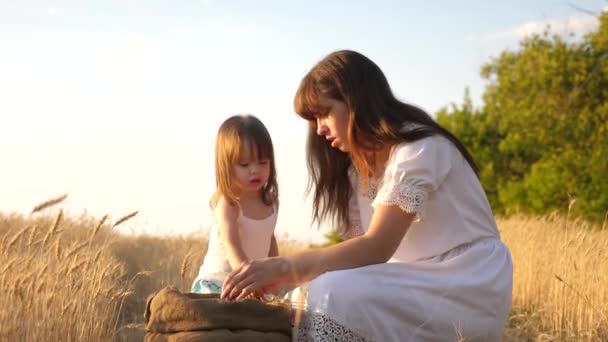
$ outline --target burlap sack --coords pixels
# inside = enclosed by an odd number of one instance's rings
[[[172,287],[166,287],[148,298],[146,310],[144,315],[146,335],[145,342],[191,342],[240,341],[255,342],[253,341],[286,342],[291,341],[292,328],[290,323],[291,309],[288,305],[266,304],[256,299],[248,299],[235,302],[222,301],[217,294],[205,294],[183,293]]]

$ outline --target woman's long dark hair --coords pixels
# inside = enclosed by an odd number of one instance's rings
[[[370,160],[368,156],[388,145],[414,141],[437,134],[445,137],[455,145],[477,174],[478,170],[473,158],[462,143],[452,134],[436,122],[431,116],[421,109],[401,101],[395,97],[383,72],[373,61],[358,52],[346,50],[331,53],[315,65],[303,78],[295,95],[294,104],[295,110],[300,116],[309,121],[309,129],[307,141],[307,162],[309,173],[308,194],[313,190],[313,219],[318,223],[328,218],[332,219],[346,229],[350,226],[348,215],[349,198],[354,194],[349,178],[349,169],[354,166],[365,185],[368,176],[375,176],[374,160]],[[326,97],[344,102],[348,109],[348,140],[350,151],[346,153],[331,147],[327,140],[317,134],[316,117],[327,112],[329,108],[323,108],[319,103],[320,96]]]

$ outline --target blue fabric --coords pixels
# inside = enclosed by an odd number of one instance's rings
[[[208,294],[211,293],[221,293],[222,284],[216,281],[201,278],[197,278],[192,285],[191,292],[196,293]]]

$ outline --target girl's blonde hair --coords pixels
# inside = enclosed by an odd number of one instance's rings
[[[244,115],[235,115],[224,121],[218,130],[215,147],[215,161],[216,191],[209,204],[214,209],[221,195],[232,205],[238,206],[238,193],[235,184],[233,164],[241,157],[243,144],[248,144],[257,159],[268,159],[270,163],[270,171],[268,181],[262,189],[262,200],[267,205],[275,205],[278,201],[278,187],[273,145],[270,135],[264,124],[255,116],[248,114]]]

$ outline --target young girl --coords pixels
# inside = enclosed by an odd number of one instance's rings
[[[278,189],[272,141],[267,129],[259,119],[251,115],[236,115],[227,119],[220,127],[217,135],[215,157],[216,191],[210,202],[214,218],[214,223],[211,228],[207,253],[190,291],[198,293],[220,293],[223,280],[229,272],[250,261],[255,259],[278,255],[278,248],[274,233],[278,210]]]
[[[512,268],[510,252],[502,242],[488,201],[477,175],[475,162],[463,144],[422,110],[399,100],[394,96],[383,72],[372,60],[355,51],[338,51],[329,55],[312,68],[302,80],[295,97],[295,111],[308,122],[309,131],[307,155],[313,198],[313,217],[319,220],[332,219],[341,223],[344,241],[333,246],[305,251],[285,256],[254,260],[233,271],[225,280],[222,297],[230,300],[241,298],[268,287],[309,281],[305,314],[297,328],[296,341],[501,341],[511,302]]]

